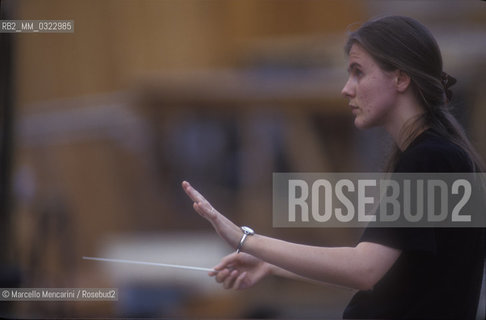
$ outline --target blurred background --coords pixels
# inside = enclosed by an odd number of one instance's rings
[[[357,131],[353,126],[353,118],[340,92],[347,76],[343,47],[347,33],[372,17],[387,14],[410,15],[427,25],[436,37],[443,52],[445,70],[459,80],[453,88],[455,112],[483,157],[486,153],[486,1],[467,1],[219,0],[105,0],[23,0],[15,1],[1,0],[1,19],[59,19],[75,21],[75,32],[62,34],[30,33],[0,35],[1,162],[0,201],[0,287],[119,288],[119,302],[0,302],[0,316],[45,318],[90,317],[275,318],[338,318],[354,292],[343,288],[322,286],[275,278],[266,279],[251,290],[232,292],[220,289],[206,273],[85,261],[81,256],[96,256],[211,267],[233,250],[215,236],[210,225],[194,212],[179,183],[188,179],[222,212],[239,225],[251,225],[259,233],[311,245],[354,246],[362,231],[357,229],[272,229],[272,172],[381,171],[390,142],[381,130]],[[485,316],[483,306],[477,319]]]

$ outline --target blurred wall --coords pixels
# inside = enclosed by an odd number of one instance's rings
[[[234,66],[249,40],[282,36],[337,32],[342,33],[350,21],[361,20],[363,3],[352,1],[307,1],[303,4],[298,1],[237,1],[199,0],[177,1],[172,0],[152,1],[101,1],[91,0],[25,1],[17,1],[17,15],[25,19],[43,19],[60,17],[75,20],[75,34],[26,34],[17,38],[18,104],[22,109],[32,103],[49,100],[124,89],[142,75],[161,72],[168,69],[186,69]]]

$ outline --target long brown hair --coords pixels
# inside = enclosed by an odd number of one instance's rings
[[[425,112],[418,117],[411,120],[405,124],[400,133],[407,145],[421,132],[426,128],[432,128],[440,135],[463,149],[471,159],[474,171],[483,171],[484,166],[480,157],[469,141],[462,127],[450,112],[451,106],[450,101],[453,93],[448,88],[457,81],[444,72],[442,58],[438,44],[429,30],[419,22],[412,18],[401,16],[387,16],[371,20],[362,25],[358,30],[350,33],[344,50],[348,56],[353,44],[358,44],[370,54],[384,71],[400,70],[410,75],[412,88],[417,98],[424,108]],[[393,171],[400,153],[399,147],[395,145],[386,167],[386,171]]]

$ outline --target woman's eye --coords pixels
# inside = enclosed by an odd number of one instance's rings
[[[363,72],[361,70],[357,69],[355,69],[354,72],[355,74],[358,78],[362,76],[363,74]]]

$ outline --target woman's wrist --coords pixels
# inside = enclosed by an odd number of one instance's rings
[[[239,227],[243,233],[239,241],[236,251],[238,254],[241,250],[242,251],[243,246],[248,237],[252,237],[255,233],[254,233],[253,229],[250,228],[246,226]]]

